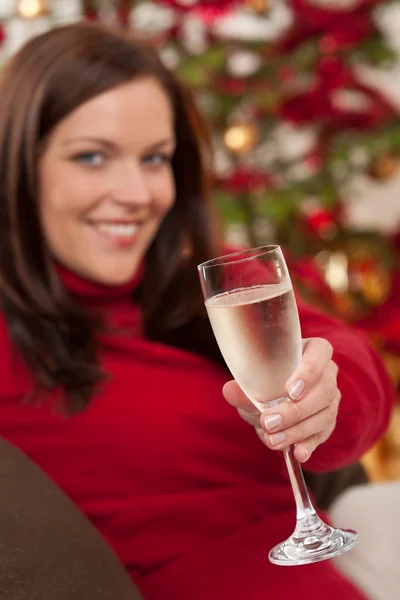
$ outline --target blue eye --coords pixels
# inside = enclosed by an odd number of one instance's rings
[[[96,167],[101,165],[104,161],[104,157],[102,153],[97,151],[91,152],[84,152],[80,153],[74,157],[74,160],[79,163],[86,166],[91,166]]]
[[[143,163],[147,165],[156,166],[166,164],[170,164],[172,159],[173,158],[169,155],[161,153],[154,153],[144,157],[142,160]]]

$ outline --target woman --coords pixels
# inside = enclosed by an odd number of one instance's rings
[[[294,501],[281,453],[266,450],[252,430],[223,399],[221,389],[246,420],[253,422],[252,406],[230,379],[213,338],[203,306],[195,265],[221,252],[211,235],[207,201],[207,146],[203,127],[188,95],[151,51],[115,32],[78,23],[54,30],[29,42],[8,64],[0,88],[1,284],[1,367],[0,432],[39,464],[93,522],[119,556],[146,599],[265,599],[267,593],[288,597],[361,600],[362,595],[327,562],[284,572],[267,561],[268,549],[293,531]],[[266,445],[277,450],[294,442],[299,461],[309,460],[310,471],[332,470],[354,461],[385,430],[393,397],[381,364],[365,343],[349,330],[306,307],[299,306],[304,336],[304,359],[286,386],[295,402],[264,413],[256,419]]]

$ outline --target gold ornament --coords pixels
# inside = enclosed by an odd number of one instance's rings
[[[271,9],[272,0],[246,0],[247,5],[252,9],[252,11],[259,15],[264,15],[268,13]]]
[[[226,131],[224,135],[224,142],[227,148],[233,153],[238,155],[247,153],[253,150],[257,144],[259,137],[258,127],[253,123],[243,123],[241,124],[231,125]]]
[[[380,156],[376,157],[371,163],[368,170],[368,174],[373,178],[379,180],[385,180],[390,178],[394,176],[399,169],[400,165],[399,157],[392,153],[385,153]]]
[[[372,482],[395,480],[400,480],[400,445],[399,441],[400,421],[400,406],[396,405],[388,430],[383,438],[376,444],[363,456],[362,461],[367,470],[369,477]],[[384,355],[385,363],[387,357]]]
[[[34,19],[38,17],[43,16],[49,13],[50,9],[48,0],[19,0],[18,5],[18,13],[20,17],[27,19]]]
[[[372,306],[378,306],[384,303],[388,299],[391,289],[391,281],[389,273],[378,265],[375,269],[371,269],[364,273],[360,277],[360,291],[365,300]]]

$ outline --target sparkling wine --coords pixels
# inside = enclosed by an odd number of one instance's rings
[[[246,394],[259,409],[263,410],[265,402],[284,400],[286,381],[300,362],[302,353],[301,334],[296,303],[289,280],[278,284],[262,285],[228,292],[214,296],[206,301],[206,307],[214,333],[228,368]]]
[[[289,400],[285,395],[285,383],[300,363],[302,354],[301,333],[295,300],[283,253],[279,246],[265,246],[240,251],[216,258],[198,265],[200,280],[209,318],[222,353],[231,372],[247,395],[261,411],[267,402],[269,406]],[[294,445],[289,445],[283,452],[296,504],[296,523],[293,535],[270,550],[269,558],[272,563],[285,566],[309,564],[335,557],[353,548],[358,541],[358,534],[352,530],[336,529],[329,526],[320,519],[310,500],[300,465],[296,459]]]

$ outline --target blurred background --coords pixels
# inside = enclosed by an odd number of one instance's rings
[[[157,47],[165,64],[178,72],[194,93],[200,108],[210,123],[215,152],[214,195],[228,243],[259,245],[276,242],[286,246],[293,279],[307,300],[346,321],[369,337],[384,359],[398,393],[398,405],[388,435],[363,458],[372,480],[400,479],[400,35],[400,0],[0,0],[0,60],[3,64],[30,37],[55,26],[81,19],[98,20],[131,30]]]

